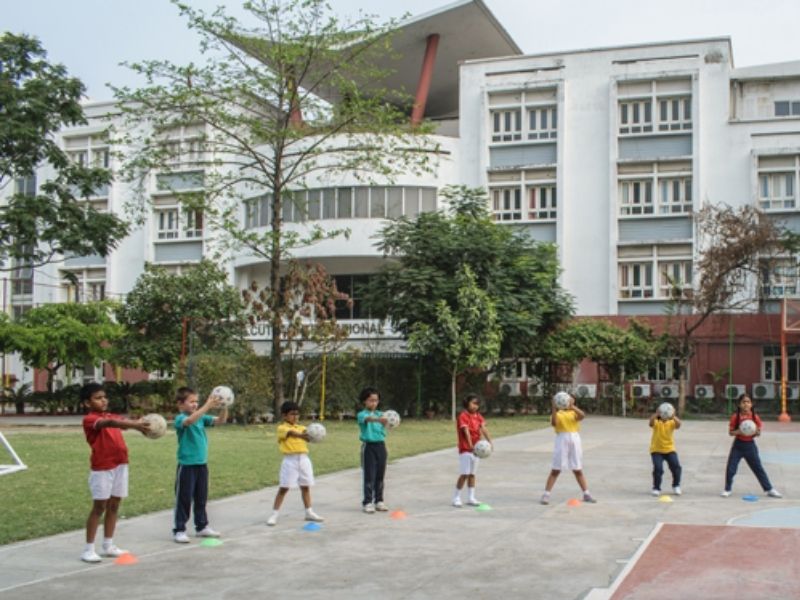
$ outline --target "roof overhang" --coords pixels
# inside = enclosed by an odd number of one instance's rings
[[[459,66],[463,61],[521,55],[522,51],[488,9],[482,0],[460,0],[452,4],[402,22],[392,31],[390,39],[391,50],[377,55],[373,60],[376,67],[388,75],[380,80],[356,81],[362,92],[368,95],[371,89],[397,91],[413,99],[420,78],[428,37],[438,33],[439,39],[425,111],[425,118],[439,119],[458,116],[459,98]],[[247,36],[235,36],[227,40],[266,64],[268,53],[262,51],[272,42]],[[341,100],[334,89],[322,85],[315,88],[315,94],[334,105]],[[316,64],[316,70],[324,72],[326,64]]]

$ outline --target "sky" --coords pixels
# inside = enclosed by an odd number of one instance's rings
[[[800,59],[798,28],[800,21],[800,0],[594,0],[483,0],[489,9],[526,54],[662,41],[727,36],[732,37],[734,64],[739,67]],[[166,59],[181,64],[200,59],[196,34],[187,28],[176,7],[167,0],[0,0],[0,29],[33,35],[41,40],[52,62],[64,63],[70,73],[83,81],[92,100],[107,100],[114,96],[105,84],[135,86],[137,81],[131,72],[118,63],[148,59]],[[334,12],[343,17],[353,17],[361,11],[374,15],[380,20],[424,13],[449,4],[451,0],[329,0]],[[209,10],[223,4],[233,16],[242,16],[241,0],[183,0],[193,6]]]

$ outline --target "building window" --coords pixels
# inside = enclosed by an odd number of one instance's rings
[[[522,216],[521,195],[521,191],[518,186],[513,188],[496,188],[491,190],[494,216],[495,221],[512,221],[521,220]]]
[[[654,133],[660,134],[690,132],[692,128],[692,81],[687,78],[682,79],[662,79],[647,81],[635,80],[618,82],[619,135],[640,135]]]
[[[666,178],[658,180],[659,188],[659,214],[669,215],[670,214],[686,214],[692,211],[692,177],[681,177],[679,178]]]
[[[183,214],[185,222],[184,237],[189,238],[201,238],[203,234],[203,213],[199,210],[186,210]]]
[[[402,217],[414,218],[421,212],[432,212],[436,210],[437,200],[437,188],[410,186],[357,186],[353,187],[321,188],[296,191],[285,197],[281,207],[282,211],[282,219],[286,222],[303,222],[308,220],[349,219],[353,218],[392,219]],[[256,198],[247,199],[244,203],[244,222],[246,228],[263,227],[270,223],[272,207],[271,196],[267,194]]]
[[[624,217],[656,215],[663,216],[688,215],[692,210],[693,202],[692,183],[692,162],[659,163],[622,163],[618,166],[619,176],[618,186],[619,204],[619,215]]]
[[[796,204],[795,199],[795,172],[786,172],[784,173],[772,173],[759,175],[759,206],[765,210],[770,210],[794,208]]]
[[[625,180],[620,182],[620,214],[625,216],[634,215],[645,215],[654,213],[652,186],[652,180]]]
[[[336,289],[340,292],[348,295],[348,300],[337,300],[335,303],[335,315],[337,320],[368,319],[370,318],[369,310],[365,303],[364,296],[370,277],[369,275],[336,275],[332,277],[336,285]]]
[[[643,263],[623,263],[619,265],[619,284],[620,298],[626,299],[639,298],[652,298],[654,293],[653,286],[653,267],[651,262]]]
[[[800,101],[796,100],[790,101],[774,101],[774,113],[776,117],[781,117],[800,116]]]
[[[763,381],[768,382],[780,382],[782,374],[781,362],[781,353],[780,346],[776,345],[768,345],[763,347],[762,367]],[[800,346],[796,346],[789,345],[787,348],[787,381],[795,383],[800,382]]]
[[[557,106],[545,106],[545,107],[528,108],[528,131],[527,138],[530,140],[543,140],[556,139],[557,135]]]
[[[772,261],[763,261],[761,267],[761,296],[765,299],[778,299],[786,297],[796,297],[798,293],[798,279],[800,279],[800,265],[796,258],[783,258]]]
[[[658,98],[659,114],[658,131],[672,131],[691,130],[692,126],[691,113],[691,97],[679,97],[675,98]]]
[[[620,134],[637,134],[653,132],[652,106],[652,102],[649,98],[636,100],[620,101],[619,104]]]
[[[178,239],[180,234],[179,228],[178,211],[177,207],[172,209],[156,210],[157,226],[157,239],[161,240]]]
[[[648,380],[657,382],[676,381],[680,378],[679,358],[675,357],[665,357],[660,359],[648,370],[647,377]],[[687,372],[687,380],[689,378]]]
[[[521,109],[500,110],[492,111],[492,142],[504,142],[521,140],[522,134]]]
[[[527,218],[530,220],[554,220],[557,216],[557,206],[556,185],[538,185],[536,186],[529,186],[527,190],[529,206]]]
[[[30,176],[16,178],[15,183],[15,190],[16,194],[30,197],[34,197],[36,193],[37,182],[35,174]]]
[[[685,297],[691,294],[692,288],[692,261],[670,261],[668,262],[659,262],[659,278],[660,284],[659,291],[660,297],[664,298],[679,297]]]

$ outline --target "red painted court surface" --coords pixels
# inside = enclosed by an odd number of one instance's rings
[[[800,600],[800,529],[724,526],[707,526],[664,524],[658,531],[630,570],[612,593],[611,600]]]

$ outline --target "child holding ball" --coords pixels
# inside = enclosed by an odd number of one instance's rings
[[[588,490],[588,484],[582,469],[582,447],[579,433],[580,423],[585,417],[585,413],[575,405],[575,399],[565,392],[558,392],[553,398],[550,421],[556,433],[556,437],[551,471],[547,480],[545,490],[540,500],[540,504],[549,504],[551,491],[561,471],[565,468],[571,469],[583,493],[583,501],[589,503],[597,502]]]
[[[725,482],[725,487],[720,496],[728,498],[731,494],[733,479],[736,474],[739,462],[743,457],[756,476],[762,488],[768,496],[776,498],[783,497],[772,485],[767,474],[762,465],[755,439],[761,433],[762,421],[755,411],[752,400],[747,394],[742,394],[739,398],[739,404],[736,412],[732,414],[729,424],[729,435],[735,437],[727,460]],[[746,420],[752,420],[756,426],[756,432],[752,435],[746,435],[740,429],[740,424]]]
[[[680,487],[682,470],[676,450],[673,436],[675,431],[681,427],[681,422],[670,405],[666,405],[670,408],[662,407],[650,417],[649,425],[652,429],[650,451],[653,468],[652,477],[653,483],[651,494],[655,496],[661,496],[661,486],[664,470],[663,464],[666,460],[672,476],[672,488],[674,494],[680,496],[682,492]]]
[[[209,524],[206,508],[209,484],[208,457],[208,440],[205,428],[227,422],[227,406],[224,405],[219,416],[213,417],[207,414],[210,410],[222,406],[222,400],[215,396],[209,396],[203,406],[198,408],[198,397],[196,392],[188,387],[180,387],[176,393],[176,402],[179,413],[174,423],[178,440],[176,481],[175,488],[176,497],[173,530],[173,538],[176,543],[189,543],[189,538],[186,532],[186,524],[193,506],[195,529],[198,537],[219,537],[220,533],[213,529]]]
[[[279,474],[279,489],[276,495],[273,506],[273,512],[266,522],[269,527],[277,524],[280,509],[285,496],[291,487],[300,487],[302,500],[305,508],[305,520],[315,522],[323,522],[323,518],[314,512],[311,502],[310,487],[314,485],[313,467],[308,455],[308,448],[307,443],[310,439],[305,427],[298,424],[299,414],[299,405],[294,402],[286,401],[281,406],[281,414],[284,421],[277,426],[277,435],[279,448],[283,456]]]
[[[363,480],[363,491],[362,508],[363,512],[370,514],[380,511],[387,511],[388,507],[384,502],[383,493],[387,459],[387,452],[385,444],[387,418],[377,409],[380,399],[380,393],[376,388],[366,387],[359,393],[359,399],[364,407],[356,416],[360,431],[362,476]]]
[[[95,539],[101,518],[103,518],[104,537],[102,545],[102,554],[107,557],[118,557],[128,552],[119,548],[114,544],[113,539],[120,503],[128,494],[128,450],[122,434],[123,429],[133,429],[146,434],[150,425],[140,420],[128,420],[118,415],[107,412],[108,402],[104,388],[100,383],[91,382],[82,387],[79,394],[81,402],[88,408],[89,412],[83,419],[82,424],[86,439],[91,448],[91,470],[89,478],[89,486],[93,501],[92,508],[86,523],[86,545],[80,557],[83,562],[96,563],[102,560],[95,550]]]
[[[483,437],[492,444],[483,416],[479,413],[480,403],[477,394],[468,394],[463,401],[464,410],[460,414],[457,421],[457,426],[459,461],[459,475],[451,504],[458,508],[462,507],[461,492],[466,482],[468,489],[468,495],[467,504],[471,506],[478,506],[482,503],[475,496],[477,466],[480,460],[474,453],[475,444]]]

